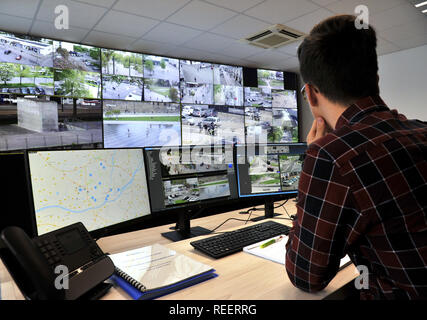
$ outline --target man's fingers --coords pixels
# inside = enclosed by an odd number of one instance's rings
[[[315,138],[316,140],[322,137],[326,134],[326,125],[324,120],[320,117],[316,119],[317,124]]]

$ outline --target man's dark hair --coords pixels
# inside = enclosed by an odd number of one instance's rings
[[[298,48],[298,56],[300,64],[300,70],[303,81],[317,87],[320,92],[331,101],[348,105],[357,100],[367,96],[379,94],[378,77],[378,66],[376,49],[377,43],[376,32],[370,25],[368,29],[357,29],[355,23],[356,17],[352,15],[339,15],[328,18],[316,25]]]

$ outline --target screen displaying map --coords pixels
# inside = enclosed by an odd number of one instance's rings
[[[142,149],[116,149],[100,150],[91,150],[47,151],[29,153],[29,161],[34,204],[38,234],[43,234],[79,221],[83,223],[88,230],[92,231],[150,214],[150,208]]]

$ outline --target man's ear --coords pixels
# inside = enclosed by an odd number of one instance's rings
[[[319,103],[317,95],[318,91],[316,88],[309,84],[306,84],[306,92],[307,98],[311,107],[318,107]]]

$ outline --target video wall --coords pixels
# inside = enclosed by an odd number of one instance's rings
[[[298,112],[296,90],[286,90],[283,71],[257,69],[257,87],[245,87],[242,67],[179,59],[101,48],[62,41],[16,35],[0,31],[0,150],[12,150],[93,145],[106,148],[226,144],[237,143],[252,143],[262,137],[269,143],[298,142]]]

